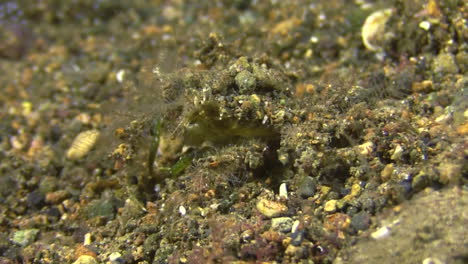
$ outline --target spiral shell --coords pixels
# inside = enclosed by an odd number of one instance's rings
[[[77,135],[73,141],[69,149],[67,150],[66,157],[71,160],[76,160],[82,158],[88,154],[95,144],[100,134],[101,133],[97,130],[93,129],[93,130],[84,131]]]

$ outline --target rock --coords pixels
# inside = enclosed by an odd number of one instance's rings
[[[337,200],[330,200],[325,203],[324,210],[326,212],[330,212],[328,213],[336,211],[337,205]]]
[[[438,166],[438,170],[440,174],[439,181],[445,184],[459,184],[463,181],[462,180],[461,178],[463,174],[462,169],[462,164],[459,164],[448,161],[449,162],[443,162]]]
[[[106,219],[113,219],[116,209],[115,210],[115,205],[111,199],[101,199],[99,200],[94,200],[88,204],[86,208],[85,207],[85,212],[88,220],[96,217],[103,217]]]
[[[272,230],[268,230],[261,234],[261,238],[262,238],[268,241],[282,242],[284,238],[284,235],[283,235],[279,232]],[[250,241],[252,242],[252,238]]]
[[[450,73],[454,74],[458,72],[458,67],[456,64],[455,59],[452,54],[446,53],[441,53],[434,59],[433,66],[435,73],[443,74]]]
[[[353,216],[351,220],[351,225],[355,230],[359,230],[363,231],[368,229],[370,225],[371,221],[371,216],[368,212],[364,211],[361,211]]]
[[[239,88],[239,91],[242,93],[252,92],[255,88],[256,84],[256,79],[254,75],[250,72],[246,70],[242,71],[236,75],[235,80],[236,83]]]
[[[124,264],[125,262],[125,261],[122,257],[122,255],[118,252],[114,252],[109,255],[109,262],[112,264]]]
[[[43,193],[44,194],[55,191],[57,188],[57,178],[52,176],[46,176],[42,178],[41,177],[41,181],[39,184],[39,189],[38,187],[39,192]]]
[[[109,71],[109,65],[106,63],[91,63],[87,65],[86,65],[83,71],[85,78],[89,81],[99,83],[104,81]]]
[[[281,203],[268,200],[264,199],[261,199],[261,200],[257,202],[256,207],[259,211],[260,213],[269,218],[277,217],[286,213],[288,210],[287,206]]]
[[[400,145],[398,145],[394,148],[393,153],[390,158],[393,160],[400,160],[402,157],[404,153],[404,150],[402,146]]]
[[[13,59],[17,60],[23,57],[27,53],[31,46],[32,41],[34,37],[31,30],[26,26],[19,23],[5,24],[8,20],[5,20],[0,25],[0,35],[2,39],[0,46],[0,57],[4,58]]]
[[[12,247],[12,243],[11,242],[8,238],[8,235],[5,233],[0,233],[0,253],[2,253],[6,251],[8,249]],[[1,260],[0,263],[2,263]]]
[[[24,247],[25,246],[30,244],[35,241],[37,236],[39,232],[39,229],[36,229],[32,228],[34,229],[19,230],[14,233],[12,241],[15,243],[20,245]]]
[[[413,178],[412,183],[412,189],[416,192],[418,192],[422,190],[431,184],[431,175],[424,171],[421,171]]]
[[[347,214],[341,213],[334,213],[336,214],[328,215],[326,216],[323,227],[328,231],[336,234],[337,238],[344,239],[345,239],[345,233],[344,233],[349,227],[351,223],[351,219]]]
[[[428,93],[432,91],[433,89],[433,82],[430,80],[423,80],[425,81],[417,82],[413,82],[412,85],[412,91],[418,93]]]
[[[316,189],[316,182],[313,177],[307,176],[303,178],[300,184],[298,191],[299,196],[305,199],[309,197],[311,197],[315,195]]]
[[[360,154],[364,156],[368,156],[373,153],[373,150],[375,147],[374,143],[372,141],[368,141],[362,144],[357,146],[357,149]]]
[[[462,72],[466,72],[468,69],[468,53],[464,51],[459,51],[456,56],[455,58],[456,62],[459,67],[461,71]]]
[[[29,208],[39,209],[43,207],[41,206],[44,206],[45,196],[41,193],[38,191],[33,191],[27,195],[27,204]]]
[[[304,238],[304,230],[299,230],[295,232],[291,235],[292,241],[291,239],[291,243],[292,245],[297,246],[301,245],[302,242]]]
[[[351,192],[345,196],[337,202],[336,207],[339,209],[343,209],[345,205],[346,205],[352,201],[353,201],[354,198],[359,196],[361,193],[361,186],[358,184],[353,184],[351,188]]]
[[[17,186],[17,182],[16,181],[12,176],[6,175],[2,175],[2,177],[0,177],[0,197],[5,197],[9,195],[12,191],[12,190],[16,190]]]
[[[457,186],[452,188],[446,188],[436,191],[427,190],[424,194],[420,193],[400,205],[377,216],[375,220],[382,227],[375,232],[370,230],[372,239],[368,237],[361,237],[352,247],[342,249],[339,254],[344,259],[344,263],[383,263],[390,259],[392,263],[436,263],[436,258],[445,263],[466,263],[463,258],[466,254],[466,224],[468,220],[468,212],[466,208],[468,200],[468,192],[465,188]]]
[[[59,191],[52,192],[48,192],[45,197],[45,201],[48,203],[54,204],[58,204],[60,203],[71,196],[71,194],[66,190],[57,190]]]
[[[86,245],[86,243],[82,243],[84,244],[77,244],[77,246],[75,248],[74,253],[75,257],[79,258],[79,257],[84,255],[94,257],[92,258],[96,258],[97,256],[97,254],[95,250],[90,245]]]
[[[424,259],[422,262],[422,264],[441,264],[446,263],[437,258],[431,257],[428,258]]]
[[[72,264],[98,264],[97,260],[94,257],[86,255],[82,255]]]
[[[293,219],[289,217],[279,217],[277,218],[273,218],[272,220],[272,224],[271,228],[274,230],[277,230],[281,232],[286,233],[290,232],[293,224]]]
[[[250,229],[248,229],[243,232],[242,231],[241,237],[240,235],[242,241],[245,243],[249,242],[253,238],[254,234],[252,230]]]
[[[137,200],[135,199],[127,199],[122,209],[121,210],[121,214],[122,220],[126,222],[127,221],[131,219],[135,219],[144,215],[145,213],[145,208],[143,204]]]
[[[295,246],[291,244],[291,245],[288,246],[285,251],[285,254],[292,257],[299,258],[303,257],[303,256],[305,252],[304,248],[299,246]]]
[[[382,182],[388,182],[386,181],[390,180],[394,170],[394,164],[392,163],[388,163],[381,172],[381,178]]]

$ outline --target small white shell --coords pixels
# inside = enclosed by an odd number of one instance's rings
[[[88,246],[86,245],[91,245],[92,241],[92,234],[90,233],[86,233],[84,236],[84,240],[83,245]]]
[[[384,226],[375,231],[376,232],[371,233],[371,237],[376,240],[379,240],[388,237],[391,233],[391,229],[386,226]]]
[[[294,221],[294,222],[291,229],[291,233],[293,234],[297,232],[299,228],[300,224],[300,222],[301,221],[298,220]]]
[[[122,83],[123,82],[125,78],[126,72],[126,71],[122,69],[120,70],[116,73],[116,80],[120,83]]]
[[[393,13],[393,9],[384,9],[382,10],[376,11],[367,17],[364,24],[362,28],[362,39],[364,44],[366,48],[372,51],[381,51],[382,47],[381,46],[386,34],[385,29],[386,23]]]
[[[282,183],[279,188],[279,195],[281,198],[288,199],[287,187],[286,183]]]
[[[185,207],[181,205],[180,207],[179,205],[179,212],[181,216],[185,216],[187,212]]]
[[[101,133],[97,130],[93,129],[94,130],[90,130],[82,132],[76,136],[70,147],[67,151],[66,156],[68,159],[73,160],[79,159],[87,155],[90,150],[92,149],[96,142],[100,134]]]

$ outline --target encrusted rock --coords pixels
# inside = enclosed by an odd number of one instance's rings
[[[269,218],[277,217],[285,214],[288,210],[287,206],[279,202],[272,201],[264,199],[261,199],[261,200],[257,202],[256,208],[258,209],[260,213]]]

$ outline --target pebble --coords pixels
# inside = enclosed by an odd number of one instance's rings
[[[342,198],[337,204],[337,207],[341,209],[342,208],[348,203],[361,194],[361,186],[358,184],[353,184],[351,188],[351,192],[347,195]]]
[[[347,214],[341,213],[337,213],[330,215],[326,216],[324,223],[324,229],[330,232],[334,232],[336,234],[337,238],[344,239],[346,238],[345,233],[345,232],[349,227],[351,223],[351,219]]]
[[[0,233],[0,252],[5,252],[5,251],[13,246],[11,242],[12,242],[9,238],[7,233]]]
[[[431,257],[430,257],[425,259],[422,262],[422,264],[442,264],[445,263],[437,258]]]
[[[464,72],[468,71],[468,52],[463,51],[459,51],[456,55],[455,57],[456,63],[457,64],[460,71],[460,72],[464,73]],[[462,80],[467,77],[464,77],[463,77],[458,80]],[[466,74],[464,75],[466,76]]]
[[[285,251],[285,254],[292,257],[301,258],[304,254],[304,248],[300,246],[295,246],[291,244],[289,245],[288,245]]]
[[[261,238],[266,240],[267,241],[283,242],[284,239],[284,235],[280,234],[280,232],[276,231],[270,229],[266,231],[261,234]],[[250,242],[255,243],[253,239],[251,238]]]
[[[52,192],[48,192],[45,197],[45,201],[48,203],[54,204],[58,204],[60,203],[71,196],[71,194],[66,190],[57,190],[59,191]]]
[[[122,257],[121,253],[117,252],[114,252],[109,255],[109,260],[110,264],[124,264],[125,262],[125,261]]]
[[[254,75],[250,72],[246,70],[244,70],[237,74],[235,78],[235,81],[241,93],[245,92],[249,92],[253,91],[254,88],[255,90],[256,83],[256,79]]]
[[[394,170],[394,164],[392,163],[388,163],[381,172],[381,178],[382,182],[388,182],[386,181],[390,180]]]
[[[433,82],[430,80],[424,80],[420,82],[413,82],[411,88],[413,92],[422,93],[428,93],[432,91],[433,89]]]
[[[397,145],[395,148],[391,157],[391,159],[397,161],[395,160],[400,160],[403,155],[404,151],[403,147],[401,145]]]
[[[431,184],[431,176],[425,171],[421,171],[416,175],[412,181],[412,185],[411,188],[416,192],[418,192],[422,190]]]
[[[143,204],[142,204],[138,201],[135,199],[126,199],[125,202],[124,206],[121,210],[121,217],[127,221],[131,219],[134,219],[142,216],[145,214],[146,210]]]
[[[364,211],[361,211],[353,216],[351,219],[351,226],[356,230],[366,230],[369,228],[371,221],[371,216],[368,212]]]
[[[289,155],[286,153],[281,153],[283,154],[279,154],[278,159],[283,165],[286,165],[289,161]],[[268,122],[268,117],[266,114],[263,119],[262,124],[266,124],[267,120]]]
[[[74,251],[74,254],[76,258],[83,255],[90,256],[94,258],[98,257],[97,256],[97,254],[94,248],[88,245],[84,245],[84,243],[82,244],[77,244]]]
[[[456,130],[459,135],[464,136],[468,134],[468,122],[465,122],[465,123],[457,127]]]
[[[94,257],[86,255],[82,255],[72,264],[98,264],[98,263]]]
[[[25,246],[30,244],[35,241],[37,236],[39,232],[39,229],[36,229],[32,228],[34,229],[19,230],[14,233],[12,241],[15,243],[20,245],[24,247]]]
[[[265,199],[261,199],[261,200],[257,202],[256,207],[260,213],[269,218],[277,217],[282,215],[286,213],[288,210],[287,206],[281,203],[272,201]]]
[[[419,27],[425,30],[425,31],[429,31],[429,30],[431,27],[431,23],[428,21],[423,21],[419,23]]]
[[[32,208],[39,209],[44,205],[45,197],[43,194],[38,191],[33,191],[27,195],[27,197],[26,201],[29,208]]]
[[[324,211],[327,212],[332,212],[336,211],[337,205],[337,200],[330,200],[326,202],[324,207]]]
[[[361,155],[367,156],[371,154],[374,148],[374,143],[370,141],[368,141],[362,144],[357,146],[358,150]]]
[[[250,242],[248,241],[252,240],[254,234],[252,230],[250,229],[248,229],[243,232],[242,231],[241,237],[240,235],[242,241],[245,243]]]
[[[110,66],[106,63],[88,63],[83,70],[83,74],[85,78],[89,81],[93,82],[100,83],[104,81],[109,71]]]
[[[293,219],[289,217],[280,217],[276,218],[273,218],[271,223],[271,227],[273,230],[277,230],[284,233],[287,233],[291,231],[293,223]]]
[[[86,233],[84,236],[84,240],[83,245],[90,245],[92,242],[92,234],[90,233]]]
[[[448,53],[441,53],[434,59],[433,66],[435,72],[443,74],[448,73],[457,73],[458,71],[458,66],[457,66],[453,55]]]
[[[0,24],[0,35],[2,36],[2,40],[0,44],[0,57],[4,58],[15,59],[20,59],[26,54],[29,49],[31,45],[33,36],[31,30],[26,26],[19,23],[8,24],[4,23],[8,21],[7,19]],[[7,9],[9,7],[1,7]],[[2,17],[3,15],[3,9],[2,11]]]
[[[88,220],[96,217],[102,217],[106,219],[113,219],[115,213],[115,209],[113,201],[109,199],[103,199],[99,200],[94,200],[89,203],[84,210],[84,214]]]
[[[291,244],[295,246],[300,246],[304,238],[304,230],[301,230],[291,234],[291,239],[292,237]]]
[[[303,22],[299,19],[294,17],[293,18],[289,18],[281,21],[279,22],[272,28],[271,33],[275,34],[286,35],[292,31],[294,27],[300,26],[299,25]]]
[[[306,199],[315,195],[316,189],[316,182],[313,177],[307,176],[302,179],[300,186],[298,190],[298,194],[299,194],[301,198]]]

